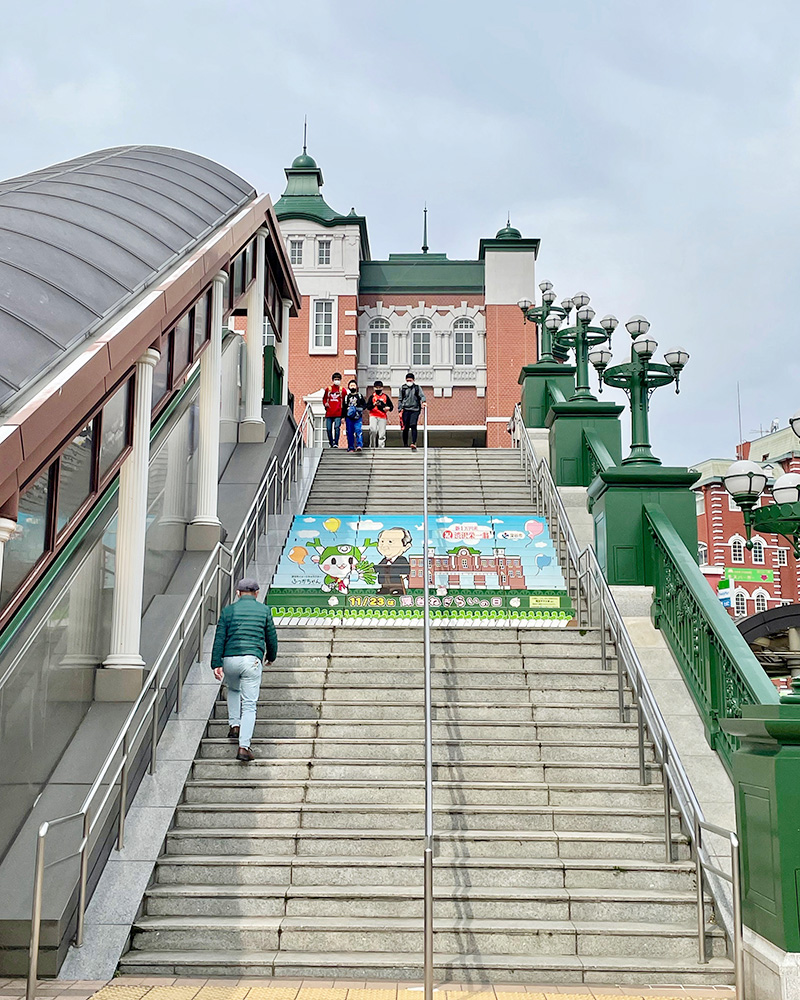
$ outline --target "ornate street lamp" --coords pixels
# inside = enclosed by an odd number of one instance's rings
[[[553,335],[572,308],[572,300],[566,299],[559,305],[555,304],[556,296],[551,281],[542,281],[539,286],[542,294],[542,302],[541,306],[536,306],[528,299],[522,299],[517,303],[523,314],[524,322],[530,321],[536,323],[539,331],[540,345],[538,361],[552,363],[565,360],[566,356],[563,351],[554,350]]]
[[[575,350],[576,374],[575,392],[570,400],[596,400],[589,389],[589,349],[606,342],[610,343],[612,335],[618,324],[617,319],[611,315],[604,316],[599,327],[590,325],[596,314],[589,304],[590,298],[586,293],[578,293],[572,299],[575,309],[575,325],[571,327],[562,327],[555,333],[555,342],[559,347]]]
[[[678,393],[680,375],[689,359],[688,353],[682,348],[674,348],[665,352],[666,365],[651,361],[659,345],[649,334],[650,323],[643,316],[634,316],[625,325],[633,340],[630,362],[608,368],[611,359],[610,351],[603,349],[592,351],[588,358],[597,370],[601,383],[625,390],[630,402],[632,425],[630,454],[622,461],[622,465],[647,463],[661,465],[660,460],[652,454],[649,438],[649,400],[652,393],[657,388],[674,382]]]
[[[790,542],[795,558],[800,559],[800,473],[785,473],[774,480],[772,491],[773,502],[760,507],[756,506],[768,483],[769,471],[752,461],[736,461],[729,468],[723,478],[723,484],[743,513],[747,538],[746,547],[752,549],[751,535],[754,529],[759,533],[779,534]],[[790,420],[790,425],[796,436],[800,437],[800,410]]]

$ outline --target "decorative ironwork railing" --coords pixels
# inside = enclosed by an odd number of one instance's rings
[[[591,478],[596,477],[598,473],[616,465],[605,444],[594,431],[586,430],[584,433],[584,439],[587,450]]]
[[[777,704],[780,700],[778,692],[712,591],[692,555],[663,511],[657,504],[645,504],[645,520],[652,542],[652,555],[654,562],[654,622],[663,633],[674,655],[703,722],[709,745],[718,752],[727,770],[731,773],[731,757],[739,741],[720,729],[719,718],[740,717],[742,704]]]

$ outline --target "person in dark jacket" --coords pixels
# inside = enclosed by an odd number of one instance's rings
[[[344,401],[344,408],[348,452],[361,452],[363,447],[362,418],[367,405],[366,400],[359,390],[356,380],[351,379],[348,385],[348,391]]]
[[[250,746],[254,730],[264,657],[268,666],[276,659],[278,647],[276,630],[268,607],[257,601],[259,586],[256,580],[246,578],[239,581],[237,588],[237,601],[225,607],[219,617],[213,642],[211,665],[216,678],[226,682],[229,720],[228,738],[238,743],[236,759],[245,762],[253,761],[254,756]]]
[[[416,452],[418,430],[417,426],[421,410],[426,408],[426,396],[416,383],[414,374],[410,372],[406,376],[405,384],[400,389],[398,408],[402,425],[402,434],[403,446],[407,448],[409,441],[409,430],[411,435],[411,450]]]

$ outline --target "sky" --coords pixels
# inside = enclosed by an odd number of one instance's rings
[[[790,0],[528,0],[524,2],[307,0],[293,4],[268,0],[131,0],[127,3],[40,0],[26,4],[4,3],[0,58],[0,176],[9,177],[97,149],[133,142],[189,149],[225,164],[277,200],[285,184],[283,169],[301,149],[303,115],[309,120],[309,152],[324,170],[326,199],[337,211],[366,214],[373,257],[416,250],[421,242],[422,205],[428,202],[430,249],[457,258],[475,258],[480,237],[492,236],[506,221],[542,240],[536,278],[553,280],[559,298],[585,290],[598,314],[645,315],[662,350],[680,344],[692,355],[677,397],[666,387],[653,394],[651,417],[653,450],[666,464],[687,465],[706,458],[732,456],[738,436],[737,386],[740,382],[743,434],[749,439],[778,418],[782,427],[800,405],[796,296],[800,266],[800,6]],[[621,326],[614,339],[615,361],[626,360],[629,337]]]

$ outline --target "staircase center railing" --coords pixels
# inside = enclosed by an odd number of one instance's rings
[[[430,599],[431,573],[428,510],[428,430],[427,407],[423,411],[423,550],[424,582],[423,627],[424,695],[425,731],[425,796],[424,875],[423,965],[424,969],[424,1000],[433,1000],[433,776],[432,753],[432,694],[430,640]]]
[[[731,943],[736,983],[736,1000],[741,1000],[744,979],[739,854],[739,841],[736,833],[708,822],[705,817],[645,674],[635,648],[592,547],[588,546],[581,551],[547,462],[537,458],[517,404],[512,421],[512,443],[520,452],[520,461],[530,488],[530,499],[536,513],[546,519],[564,571],[568,593],[574,597],[579,627],[598,628],[600,632],[602,669],[613,669],[608,648],[610,639],[616,651],[618,706],[620,722],[627,722],[632,711],[636,710],[639,774],[640,785],[649,782],[645,743],[648,734],[663,777],[665,855],[667,863],[673,863],[672,808],[674,803],[691,846],[692,856],[697,868],[697,921],[699,962],[707,963],[705,904],[706,886],[716,907],[717,915]],[[703,836],[704,831],[727,841],[730,859],[730,873],[722,869],[720,855],[709,848]],[[732,900],[727,897],[725,884],[730,884]],[[628,687],[632,695],[631,703],[625,702]]]
[[[267,532],[270,504],[277,515],[281,513],[293,480],[297,478],[306,448],[315,446],[314,427],[310,407],[306,407],[280,468],[277,456],[269,463],[236,536],[230,546],[218,543],[210,554],[172,630],[145,681],[79,810],[42,823],[38,829],[35,858],[26,1000],[36,1000],[44,879],[46,869],[75,858],[79,858],[79,877],[75,945],[80,948],[83,943],[87,894],[88,871],[93,833],[104,826],[116,809],[118,827],[116,846],[120,851],[124,845],[129,772],[149,738],[149,774],[156,770],[160,719],[167,690],[177,672],[176,711],[181,712],[183,683],[186,665],[202,645],[210,610],[216,619],[224,603],[233,599],[236,578],[244,576],[247,565],[258,557],[258,538]],[[49,830],[71,822],[80,823],[81,833],[77,849],[50,862],[46,862],[46,843]],[[116,805],[113,800],[117,790],[119,794]],[[223,595],[224,580],[228,593]]]

